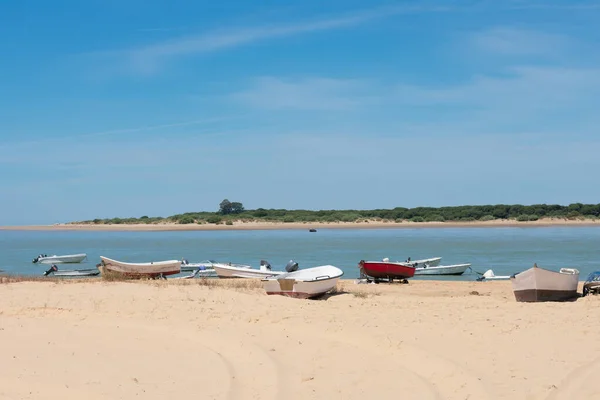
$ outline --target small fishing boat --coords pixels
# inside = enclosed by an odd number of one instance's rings
[[[369,261],[361,260],[358,265],[360,270],[361,277],[370,277],[376,279],[374,280],[385,279],[392,281],[395,279],[402,280],[413,277],[415,273],[415,268],[412,264],[405,262],[392,262],[387,258],[385,258],[381,261]]]
[[[249,278],[260,279],[271,276],[283,274],[285,271],[273,271],[271,266],[268,261],[261,260],[259,269],[255,269],[248,266],[242,265],[242,266],[234,264],[232,265],[216,264],[212,265],[219,278]],[[297,269],[297,263],[290,261],[285,269],[292,268],[295,263]]]
[[[441,261],[441,257],[430,258],[426,259],[417,260],[413,260],[409,257],[406,262],[412,265],[416,268],[418,268],[426,266],[437,266],[439,265]]]
[[[503,280],[507,280],[510,279],[510,275],[502,276],[498,276],[494,274],[493,270],[489,269],[479,277],[475,280],[480,281]]]
[[[557,272],[541,268],[534,264],[534,267],[511,276],[510,279],[512,283],[514,294],[517,302],[566,301],[577,297],[577,289],[579,277],[579,270],[571,268],[562,268]]]
[[[269,295],[280,295],[298,298],[314,298],[323,295],[335,287],[340,278],[343,274],[343,270],[331,265],[326,265],[284,273],[277,276],[272,276],[262,280],[265,291]]]
[[[88,256],[84,254],[60,255],[55,255],[49,256],[45,254],[41,254],[32,260],[33,263],[48,264],[73,263],[80,263]]]
[[[118,261],[101,256],[101,262],[98,266],[103,274],[107,272],[112,273],[121,274],[130,277],[148,277],[152,278],[177,274],[181,272],[181,260],[172,260],[155,262],[137,263],[130,263]]]
[[[205,260],[198,263],[191,263],[187,260],[186,259],[182,259],[181,264],[181,271],[184,272],[192,272],[200,268],[202,270],[214,270],[213,266],[216,264],[221,264],[216,261],[212,260]]]
[[[96,268],[91,269],[69,270],[59,270],[57,266],[53,264],[47,271],[45,271],[43,275],[46,276],[50,275],[60,277],[79,277],[92,276],[96,276],[100,274],[100,270]]]
[[[461,275],[471,266],[470,262],[465,264],[460,264],[443,266],[443,265],[434,266],[424,265],[426,266],[416,268],[415,275]]]
[[[600,271],[595,271],[590,273],[584,283],[583,288],[583,296],[590,294],[598,294],[600,291]]]

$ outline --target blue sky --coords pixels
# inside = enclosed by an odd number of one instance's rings
[[[222,198],[241,202],[248,208],[356,209],[475,204],[600,202],[597,173],[600,169],[600,50],[600,1],[301,1],[293,2],[113,0],[27,1],[2,3],[0,31],[0,225],[52,223],[101,217],[166,216],[186,211],[216,210]]]

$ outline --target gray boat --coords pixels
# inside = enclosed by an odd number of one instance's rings
[[[96,276],[100,274],[99,269],[95,268],[91,269],[69,270],[59,270],[56,265],[52,265],[48,270],[44,272],[44,276],[49,276],[49,275],[53,276],[62,277],[75,277]]]

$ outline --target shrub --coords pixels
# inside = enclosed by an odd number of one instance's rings
[[[222,220],[221,219],[220,217],[216,216],[212,216],[206,219],[208,220],[205,220],[209,223],[216,224],[220,224]]]
[[[226,225],[233,225],[233,221],[229,220],[227,222],[226,220]]]
[[[485,215],[478,219],[481,221],[490,221],[495,220],[495,217],[491,215]]]
[[[425,222],[424,218],[420,216],[416,216],[411,219],[412,222]]]
[[[179,224],[190,224],[195,222],[194,218],[189,216],[185,216],[181,218],[178,221]]]

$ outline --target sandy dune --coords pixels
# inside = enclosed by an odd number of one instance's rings
[[[74,283],[31,282],[0,284],[0,399],[166,399],[327,399],[401,398],[406,399],[561,399],[600,398],[594,379],[600,372],[600,352],[596,316],[600,298],[587,297],[571,303],[516,304],[508,282],[412,282],[408,285],[355,285],[348,280],[341,285],[347,291],[316,302],[265,295],[262,289],[203,286],[197,282],[115,283],[95,281]]]

